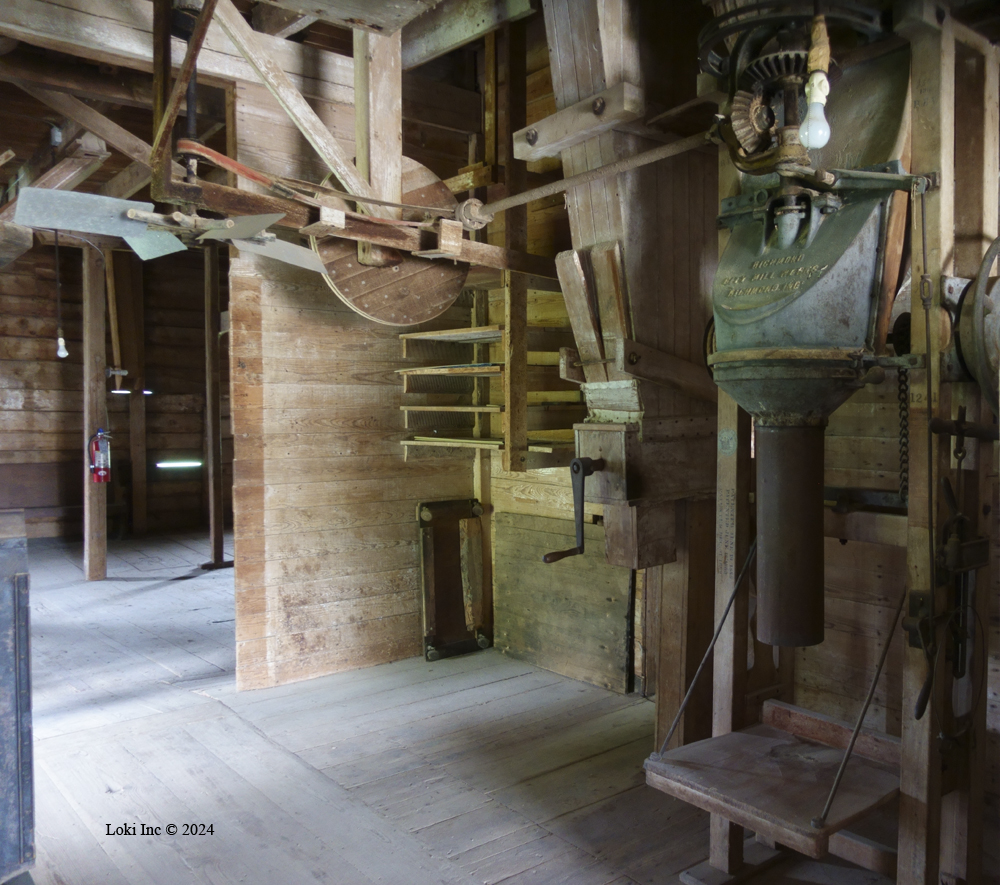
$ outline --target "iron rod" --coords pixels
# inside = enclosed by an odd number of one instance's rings
[[[905,589],[900,597],[891,629],[888,634],[884,643],[878,664],[863,706],[860,712],[850,740],[840,764],[822,813],[818,818],[814,818],[811,823],[814,828],[819,829],[824,826],[837,792],[848,761],[851,755],[876,689],[879,678],[883,669],[899,617],[908,593]]]
[[[665,159],[675,156],[708,144],[708,132],[703,132],[694,135],[573,176],[521,192],[487,204],[478,209],[477,214],[481,216],[492,215],[546,197],[567,191],[571,188],[609,176],[629,171]]]
[[[678,725],[706,664],[711,655],[718,640],[733,604],[737,593],[744,579],[757,547],[757,539],[755,538],[750,547],[725,609],[717,627],[714,635],[698,667],[660,748],[659,755],[663,754]]]

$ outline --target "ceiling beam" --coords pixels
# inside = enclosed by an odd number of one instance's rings
[[[153,4],[144,0],[4,0],[0,5],[0,33],[32,45],[62,52],[103,63],[151,72],[153,67]],[[350,58],[259,33],[258,38],[275,62],[304,94],[327,101],[351,104],[353,100],[353,63]],[[210,29],[198,63],[198,81],[222,87],[235,81],[257,83],[257,77],[252,67],[242,58],[220,26],[216,22]],[[171,44],[173,66],[180,67],[187,44],[174,38]]]
[[[70,95],[32,86],[21,86],[22,89],[43,103],[69,118],[104,140],[113,147],[135,161],[151,167],[151,146],[90,106]],[[173,163],[175,174],[183,175],[184,171],[180,164]]]
[[[64,157],[48,170],[30,183],[30,187],[66,190],[72,190],[98,170],[111,155],[106,149],[105,142],[88,132],[71,143]],[[13,221],[17,200],[12,200],[0,212],[0,221]]]
[[[0,268],[4,267],[14,261],[30,249],[33,244],[33,231],[29,228],[4,221],[0,221]]]
[[[114,74],[102,74],[90,65],[59,62],[42,58],[30,51],[19,50],[0,59],[0,81],[12,82],[16,85],[29,84],[75,95],[80,98],[105,101],[120,105],[143,108],[152,108],[152,76],[120,67]],[[197,108],[198,116],[221,120],[225,118],[225,96],[217,90],[200,90]],[[186,114],[186,101],[182,106],[181,114]]]
[[[252,22],[254,30],[269,35],[282,38],[287,38],[305,29],[318,20],[316,16],[304,14],[299,12],[284,9],[264,3],[257,3],[252,12]]]
[[[334,174],[347,192],[359,197],[378,198],[376,194],[323,122],[290,80],[230,0],[219,0],[216,12],[217,20],[288,116]]]
[[[463,46],[509,23],[526,17],[535,11],[531,0],[444,0],[436,6],[411,21],[403,28],[402,61],[404,70],[408,70]]]
[[[438,4],[441,0],[264,0],[265,3],[295,12],[316,15],[319,19],[342,27],[365,30],[380,36],[392,36],[408,23]]]

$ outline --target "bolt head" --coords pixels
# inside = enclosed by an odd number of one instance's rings
[[[526,131],[525,136],[525,140],[529,145],[533,146],[537,143],[538,139],[538,134],[536,129],[532,128]]]
[[[602,115],[606,107],[605,101],[603,97],[596,97],[592,104],[592,110],[595,115],[598,116]]]

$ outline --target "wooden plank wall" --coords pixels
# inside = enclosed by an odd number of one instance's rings
[[[859,713],[905,583],[906,547],[885,543],[827,538],[825,543],[826,639],[821,645],[795,651],[795,702],[809,709],[853,721]],[[862,389],[832,415],[825,436],[825,482],[827,486],[899,491],[899,412],[896,374],[891,372],[885,383]],[[903,639],[897,630],[866,723],[897,737],[901,729]]]
[[[415,509],[418,501],[473,497],[472,473],[468,459],[442,458],[405,462],[399,441],[404,438],[401,379],[395,370],[417,362],[404,359],[398,329],[368,321],[345,306],[317,275],[246,254],[230,261],[232,410],[235,447],[235,498],[237,682],[241,689],[268,686],[416,655],[421,651],[420,560]],[[236,154],[239,161],[303,179],[320,180],[326,172],[270,96],[259,87],[236,87]],[[353,110],[349,104],[317,103],[315,107],[328,126],[353,149]],[[436,322],[438,328],[468,325],[469,309],[454,308]],[[454,158],[454,170],[466,162],[465,155]]]
[[[63,252],[63,326],[70,356],[62,361],[56,357],[56,311],[54,250],[36,247],[0,272],[0,484],[0,508],[25,508],[28,537],[45,537],[80,533],[82,516],[82,306],[80,252],[69,248]]]
[[[510,655],[550,670],[622,693],[627,690],[626,623],[629,587],[628,571],[606,564],[603,526],[585,525],[585,554],[548,566],[539,561],[546,552],[576,546],[574,523],[565,520],[501,512],[495,517],[496,543],[495,646]]]
[[[61,250],[63,325],[70,357],[60,361],[55,355],[56,313],[54,249],[37,246],[0,273],[0,495],[4,507],[25,507],[30,537],[78,536],[81,530],[82,468],[81,277],[79,249],[68,247]],[[146,397],[148,463],[170,459],[203,456],[204,369],[201,255],[190,252],[146,264],[144,277],[146,325],[147,388],[154,392]],[[149,529],[156,530],[200,527],[205,519],[203,483],[200,470],[169,477],[152,466],[148,488]],[[113,486],[108,501],[128,499],[118,485],[127,475],[129,452],[128,395],[107,395],[108,427],[112,433]]]

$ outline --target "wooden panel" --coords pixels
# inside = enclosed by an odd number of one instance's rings
[[[244,254],[230,264],[230,353],[235,489],[237,683],[241,689],[273,685],[419,654],[421,649],[419,578],[420,551],[414,512],[416,502],[473,497],[472,475],[466,463],[445,460],[406,462],[398,442],[404,436],[403,379],[395,370],[422,366],[419,357],[405,354],[397,333],[370,322],[342,305],[318,276]],[[236,156],[241,162],[258,163],[300,179],[323,177],[314,158],[301,150],[301,137],[264,90],[239,86],[236,97]],[[317,111],[335,136],[349,142],[354,138],[351,107],[317,104]],[[456,308],[423,329],[453,329],[469,324],[468,308]],[[414,405],[455,404],[436,393],[407,395]],[[449,160],[452,171],[468,162],[464,153]]]
[[[608,565],[604,557],[604,532],[600,526],[585,525],[585,553],[547,566],[540,560],[544,553],[576,546],[573,521],[500,513],[494,514],[495,539],[495,645],[508,654],[562,674],[621,692],[626,691],[626,614],[628,610],[629,571]]]

